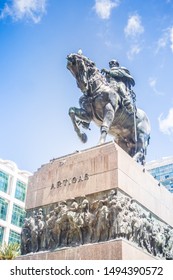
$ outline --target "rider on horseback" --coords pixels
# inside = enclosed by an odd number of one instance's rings
[[[131,86],[135,86],[135,82],[128,69],[124,67],[120,67],[119,64],[120,63],[116,60],[111,60],[109,63],[110,70],[104,69],[101,70],[101,73],[105,73],[106,74],[106,78],[107,80],[114,89],[119,92],[119,93],[122,98],[123,102],[122,102],[125,107],[129,113],[133,113],[133,108],[134,110],[131,100],[133,91],[131,90]]]

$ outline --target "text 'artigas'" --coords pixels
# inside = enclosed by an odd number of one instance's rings
[[[57,183],[53,184],[55,183],[52,183],[51,188],[51,190],[61,187],[66,186],[70,186],[68,185],[79,183],[83,181],[89,180],[89,174],[85,173],[84,175],[81,175],[78,177],[75,176],[75,177],[68,179],[61,180],[57,181]]]

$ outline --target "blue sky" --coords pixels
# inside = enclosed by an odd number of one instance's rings
[[[147,114],[150,120],[152,128],[150,145],[148,149],[147,161],[173,155],[173,92],[172,88],[173,50],[173,0],[68,0],[59,1],[55,0],[0,0],[0,73],[1,121],[0,158],[15,161],[19,168],[34,172],[43,164],[49,162],[50,159],[62,156],[78,150],[82,150],[96,145],[99,138],[99,129],[95,124],[91,125],[91,131],[87,132],[88,136],[88,144],[82,144],[75,133],[68,115],[68,109],[72,106],[78,106],[78,99],[82,94],[76,85],[76,81],[66,67],[66,55],[77,51],[81,48],[84,54],[94,61],[99,69],[108,67],[109,60],[114,58],[129,69],[136,82],[134,89],[137,96],[137,106],[143,109]]]

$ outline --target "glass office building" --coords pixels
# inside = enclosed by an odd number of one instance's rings
[[[26,194],[28,182],[28,178],[32,175],[30,172],[18,169],[17,165],[13,162],[8,160],[4,160],[0,159],[0,244],[7,243],[5,244],[12,243],[20,243],[20,239],[21,229],[25,216],[25,204]]]
[[[150,162],[146,164],[146,167],[147,169],[154,178],[156,179],[163,185],[172,193],[173,193],[173,157],[166,157],[159,160]]]

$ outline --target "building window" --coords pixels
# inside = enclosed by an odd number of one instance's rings
[[[0,226],[0,244],[2,244],[3,240],[4,232],[4,228]]]
[[[2,198],[0,198],[0,219],[5,220],[6,220],[7,210],[8,206],[8,202],[6,202],[6,200]]]
[[[12,217],[11,222],[13,224],[19,227],[22,227],[25,216],[25,212],[24,209],[23,209],[20,207],[14,204],[13,209]]]
[[[22,183],[21,181],[17,181],[15,194],[15,198],[20,200],[24,202],[25,201],[26,191],[26,184]]]
[[[5,173],[1,171],[0,172],[0,190],[4,192],[7,192],[8,184],[8,180],[9,176]]]
[[[20,234],[15,232],[15,231],[10,230],[9,239],[9,243],[16,243],[20,244]]]

